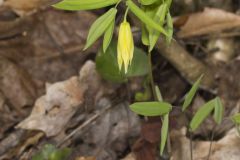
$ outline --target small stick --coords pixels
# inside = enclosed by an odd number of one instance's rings
[[[88,125],[93,122],[103,114],[107,111],[112,108],[112,105],[110,105],[101,111],[97,113],[87,120],[81,125],[74,130],[61,141],[57,144],[57,147],[59,147],[65,142],[71,138],[71,137],[84,128]]]

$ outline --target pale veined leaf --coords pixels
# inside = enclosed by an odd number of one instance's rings
[[[149,45],[149,34],[145,25],[146,24],[142,24],[142,28],[141,32],[142,30],[141,39],[143,44],[147,46]]]
[[[153,19],[158,25],[162,27],[166,16],[167,11],[168,11],[167,5],[168,4],[164,3],[160,5],[159,8],[155,14]],[[152,28],[150,28],[149,31],[149,42],[150,44],[149,51],[153,51],[152,50],[154,47],[160,35],[160,32]]]
[[[160,90],[158,86],[155,86],[155,90],[157,99],[159,101],[163,101],[163,100]]]
[[[171,104],[164,102],[139,102],[135,103],[132,103],[134,104],[130,105],[130,109],[134,112],[140,115],[147,116],[157,116],[164,115],[170,112],[172,108]]]
[[[76,10],[85,10],[96,9],[106,7],[115,4],[119,2],[119,0],[64,0],[52,6],[58,9],[69,10],[75,11]]]
[[[114,30],[115,23],[115,19],[113,19],[113,20],[108,27],[104,35],[103,42],[103,52],[105,53],[112,39],[113,34]]]
[[[187,94],[185,98],[185,100],[183,106],[182,111],[185,111],[187,107],[191,104],[193,98],[196,93],[197,89],[198,90],[201,80],[203,76],[202,74],[194,84],[190,90]]]
[[[219,124],[222,122],[224,109],[220,99],[218,96],[216,99],[215,97],[215,102],[214,115],[214,119],[218,125]]]
[[[167,26],[166,30],[168,34],[168,36],[166,36],[166,40],[169,44],[171,42],[173,34],[173,25],[172,18],[169,12],[167,14],[167,24],[166,28]]]
[[[239,125],[240,123],[240,113],[238,113],[234,115],[231,117],[231,119],[235,124]]]
[[[163,122],[161,130],[161,136],[160,151],[160,155],[162,155],[166,144],[168,135],[169,121],[169,114],[165,114],[167,115],[164,115]]]
[[[88,37],[87,38],[87,42],[84,48],[84,50],[91,46],[102,34],[103,36],[103,34],[111,23],[115,18],[117,11],[117,9],[115,8],[111,8],[110,10],[103,15],[98,18],[92,25],[89,31]]]
[[[129,8],[141,21],[147,25],[148,25],[154,29],[155,29],[162,33],[166,36],[168,36],[168,35],[164,28],[162,27],[153,20],[148,16],[144,13],[144,11],[140,9],[137,5],[132,2],[132,1],[129,0],[126,2]]]
[[[140,0],[140,3],[143,5],[151,5],[159,0]]]
[[[211,100],[198,109],[198,110],[194,116],[190,123],[190,127],[191,131],[192,131],[196,130],[207,117],[213,110],[215,105],[215,99]]]

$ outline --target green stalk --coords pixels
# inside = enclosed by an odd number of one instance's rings
[[[149,78],[151,87],[154,99],[155,100],[157,101],[157,98],[155,88],[154,80],[152,70],[152,65],[151,56],[151,52],[149,52],[148,55],[148,60],[149,72],[149,76],[148,74]]]

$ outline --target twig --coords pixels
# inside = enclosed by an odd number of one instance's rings
[[[180,73],[184,78],[190,82],[194,82],[201,74],[205,74],[201,87],[210,91],[214,92],[214,88],[216,87],[216,84],[214,76],[212,69],[188,53],[176,40],[171,40],[173,41],[169,44],[162,38],[161,37],[156,46],[156,47],[161,55],[169,61]]]
[[[57,147],[59,147],[65,142],[68,140],[78,132],[93,122],[103,114],[108,111],[108,110],[112,108],[112,105],[107,106],[105,109],[104,109],[101,111],[97,113],[87,120],[81,125],[74,130],[61,141],[57,144]]]
[[[9,148],[16,147],[18,145],[21,140],[21,136],[22,138],[25,132],[24,130],[17,130],[15,131],[7,136],[7,137],[0,141],[0,155],[1,155],[8,151],[9,150],[11,149]]]

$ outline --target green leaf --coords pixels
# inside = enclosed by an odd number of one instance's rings
[[[147,116],[158,116],[163,115],[169,113],[172,108],[171,104],[164,102],[139,102],[135,103],[131,105],[130,104],[130,109],[134,112],[140,115]]]
[[[147,15],[145,14],[143,10],[142,10],[136,5],[131,1],[129,0],[126,2],[129,8],[141,21],[147,25],[148,25],[154,29],[155,29],[167,36],[168,36],[168,35],[164,28],[162,27],[153,20]]]
[[[49,158],[50,154],[56,150],[55,146],[54,146],[51,144],[47,144],[45,145],[44,145],[43,149],[38,153],[32,157],[32,160],[44,160]]]
[[[84,50],[91,46],[106,30],[111,23],[115,18],[117,12],[116,8],[111,8],[110,10],[101,16],[93,23],[91,27],[87,38],[87,42],[84,48]]]
[[[145,25],[143,23],[142,26],[142,30],[141,39],[143,44],[147,46],[149,45],[149,34]]]
[[[49,160],[66,160],[70,154],[71,153],[71,149],[67,148],[63,148],[65,149],[57,150],[54,152],[49,156]]]
[[[193,98],[196,93],[197,89],[198,90],[201,80],[203,76],[202,74],[199,78],[194,84],[190,90],[187,94],[185,98],[185,100],[183,106],[182,111],[185,111],[187,107],[191,104]]]
[[[142,24],[142,38],[141,36],[142,40],[142,43],[147,46],[149,45],[149,32],[147,32],[151,29],[150,28],[149,26],[144,24],[143,22]],[[154,5],[154,6],[152,5],[150,6],[142,6],[143,11],[144,11],[147,16],[153,18],[156,13],[158,9],[158,7]]]
[[[215,99],[214,99],[210,101],[205,104],[201,107],[199,109],[195,115],[194,116],[190,123],[190,127],[191,131],[193,131],[197,129],[200,125],[213,110],[215,105]]]
[[[161,102],[162,100],[163,102],[163,100],[160,90],[158,86],[155,86],[155,90],[157,98],[157,100]]]
[[[172,18],[169,12],[167,14],[167,26],[166,30],[168,34],[168,36],[166,36],[166,40],[169,44],[171,42],[173,34],[173,25]]]
[[[150,5],[158,1],[159,0],[140,0],[140,3],[143,5]]]
[[[128,77],[133,77],[147,75],[149,73],[148,58],[145,52],[142,50],[136,47],[134,49],[134,53],[132,62],[128,69],[128,71],[126,75]]]
[[[119,83],[124,82],[126,82],[127,78],[125,76],[119,69],[117,62],[117,43],[114,39],[110,44],[108,48],[104,54],[102,50],[100,50],[97,57],[96,58],[96,68],[98,72],[104,79]]]
[[[163,122],[161,130],[161,136],[160,151],[160,155],[162,155],[166,144],[168,135],[169,121],[169,114],[165,114],[167,115],[164,115]]]
[[[115,19],[113,19],[113,20],[108,27],[104,35],[103,42],[103,52],[105,53],[112,39],[113,34],[114,30],[115,23]]]
[[[167,3],[168,7],[169,8],[170,8],[172,1],[173,0],[166,0],[165,2]]]
[[[66,158],[70,155],[71,151],[72,150],[68,148],[58,149],[54,146],[51,144],[46,144],[41,151],[32,157],[32,160],[66,160]]]
[[[217,124],[221,124],[223,117],[223,113],[224,109],[220,99],[218,96],[216,99],[215,97],[215,101],[214,116],[214,120],[215,120]]]
[[[231,119],[235,124],[239,125],[240,123],[240,113],[238,113],[234,115],[231,117]]]
[[[128,73],[125,75],[123,72],[119,71],[119,68],[117,62],[117,42],[114,40],[112,40],[108,48],[104,54],[102,50],[101,50],[96,58],[96,68],[99,73],[104,79],[119,83],[124,82],[126,82],[127,78],[127,77],[142,76],[148,74],[149,70],[148,63],[147,54],[138,48],[136,47],[135,46],[133,58],[131,65],[128,70]]]
[[[76,10],[88,10],[101,8],[109,6],[117,3],[120,0],[64,0],[52,6],[58,9],[69,10],[75,11]]]
[[[162,27],[163,26],[167,11],[168,10],[167,5],[166,3],[162,3],[164,4],[160,5],[156,13],[155,14],[154,19],[153,19],[158,25]],[[150,28],[149,31],[149,42],[150,44],[149,51],[153,51],[152,50],[157,42],[158,39],[160,35],[160,32],[157,30]]]

